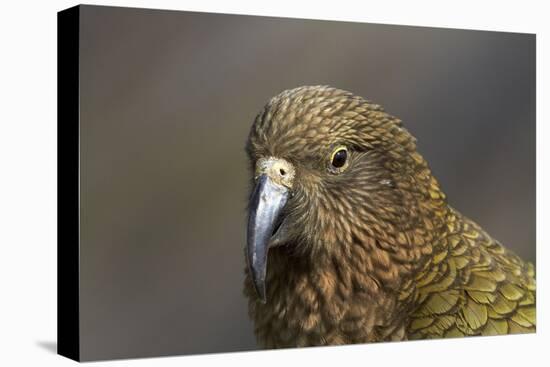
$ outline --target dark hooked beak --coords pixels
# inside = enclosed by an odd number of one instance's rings
[[[284,186],[274,183],[266,174],[262,174],[257,180],[254,190],[250,199],[249,214],[247,232],[247,256],[248,267],[258,296],[264,304],[266,301],[266,287],[265,283],[267,263],[267,256],[270,245],[271,238],[280,223],[280,214],[286,203],[289,195],[288,189]]]

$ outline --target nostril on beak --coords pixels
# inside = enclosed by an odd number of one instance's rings
[[[289,189],[292,187],[293,182],[295,175],[295,170],[291,163],[281,158],[268,157],[266,158],[261,158],[256,162],[255,177],[259,177],[263,174],[267,175],[273,182],[277,184],[285,187]]]

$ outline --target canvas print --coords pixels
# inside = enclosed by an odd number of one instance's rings
[[[91,360],[464,337],[532,333],[536,331],[535,186],[535,35],[527,34],[96,6],[79,6],[59,13],[59,354],[78,360]]]

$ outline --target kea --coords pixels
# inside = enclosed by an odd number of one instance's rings
[[[399,119],[390,115],[379,105],[346,91],[326,86],[306,86],[282,92],[270,100],[256,117],[249,134],[246,149],[250,162],[252,187],[248,205],[247,243],[245,247],[246,266],[244,288],[257,341],[266,348],[299,347],[419,339],[536,332],[535,278],[533,265],[525,262],[492,237],[477,224],[449,205],[443,192],[424,158],[417,152],[415,139],[404,127]]]

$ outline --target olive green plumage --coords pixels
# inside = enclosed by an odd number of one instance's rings
[[[271,99],[257,117],[251,129],[246,148],[250,159],[252,187],[246,276],[244,289],[258,342],[267,347],[281,347],[359,343],[379,341],[535,332],[535,285],[534,268],[506,249],[476,224],[451,207],[424,159],[416,150],[416,141],[398,119],[388,114],[379,106],[345,91],[324,86],[312,86],[285,91]],[[266,216],[259,196],[272,192],[281,202],[274,206],[277,215]]]
[[[479,335],[493,335],[513,333],[535,332],[535,289],[534,270],[532,265],[524,262],[493,239],[478,226],[454,211],[450,209],[446,233],[434,246],[435,254],[415,279],[418,291],[417,308],[411,313],[408,328],[408,335],[410,339]]]

